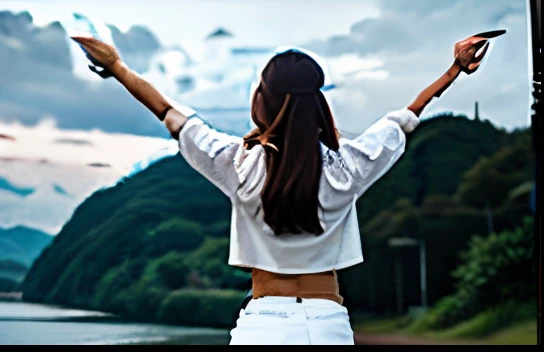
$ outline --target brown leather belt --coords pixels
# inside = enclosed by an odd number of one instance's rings
[[[274,273],[254,268],[252,271],[252,282],[253,298],[255,299],[267,296],[278,296],[304,298],[313,298],[328,299],[336,302],[341,305],[344,297],[340,296],[336,271],[331,271],[319,273],[305,274],[282,274]]]

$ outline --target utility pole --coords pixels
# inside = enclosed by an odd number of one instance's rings
[[[426,280],[427,282],[426,275],[426,245],[424,240],[420,238],[419,242],[420,256],[420,268],[421,300],[421,304],[424,309],[427,309],[428,304],[427,301],[427,287]]]
[[[396,288],[396,297],[397,313],[402,316],[404,307],[403,306],[404,301],[403,292],[403,272],[402,263],[400,255],[396,258],[395,262]]]
[[[419,246],[420,270],[421,305],[425,310],[428,306],[427,295],[427,274],[426,251],[426,244],[424,239],[418,239],[407,237],[396,237],[388,239],[388,245],[391,247],[412,247]],[[402,314],[404,308],[403,285],[403,274],[402,259],[400,255],[397,255],[395,262],[395,280],[397,313]]]

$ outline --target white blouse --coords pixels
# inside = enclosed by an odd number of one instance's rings
[[[179,137],[180,152],[190,165],[198,171],[229,197],[232,203],[231,234],[229,264],[235,266],[257,268],[277,273],[292,274],[314,273],[342,269],[362,262],[363,258],[355,202],[370,186],[392,167],[404,152],[406,139],[404,134],[411,132],[419,124],[419,120],[413,112],[405,108],[387,114],[358,137],[352,140],[341,138],[339,151],[332,151],[322,144],[323,168],[319,191],[319,201],[323,209],[318,215],[325,232],[318,236],[311,234],[284,234],[277,237],[263,219],[262,211],[254,218],[256,210],[260,204],[260,193],[266,177],[265,151],[260,144],[247,151],[244,147],[242,138],[219,132],[208,126],[194,113],[184,126]]]

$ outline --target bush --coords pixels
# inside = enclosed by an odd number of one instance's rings
[[[164,323],[191,326],[234,327],[238,309],[245,295],[243,291],[229,290],[195,290],[186,289],[173,291],[164,301],[158,312],[156,321]]]
[[[481,312],[488,312],[479,319],[492,319],[495,323],[487,323],[483,331],[491,331],[496,328],[502,327],[519,314],[524,318],[528,314],[515,312],[519,304],[510,302],[527,302],[534,299],[535,289],[534,285],[533,242],[533,218],[525,218],[523,227],[511,231],[506,230],[498,234],[492,234],[487,237],[474,236],[471,240],[468,250],[462,253],[463,263],[454,271],[453,275],[457,280],[457,292],[440,300],[425,316],[417,320],[410,326],[409,331],[423,331],[429,329],[440,329],[452,326]]]
[[[436,303],[436,305],[425,315],[417,319],[409,326],[408,330],[412,332],[419,332],[434,329],[438,329],[451,326],[469,317],[473,312],[469,311],[467,299],[458,295],[452,295],[445,297]]]
[[[92,306],[95,309],[99,309],[118,313],[122,311],[120,304],[115,298],[118,294],[129,287],[138,280],[143,270],[145,263],[144,259],[139,259],[127,260],[120,265],[112,268],[105,273],[96,285],[94,290],[95,294]]]
[[[167,297],[170,291],[163,287],[157,286],[153,286],[151,280],[144,276],[128,288],[122,291],[114,297],[115,301],[120,303],[122,309],[121,314],[127,318],[142,321],[152,321],[165,298]]]
[[[185,280],[186,276],[189,272],[189,268],[184,262],[184,254],[173,251],[162,257],[157,261],[156,274],[161,282],[168,287],[172,289],[177,289],[181,287],[185,284]]]
[[[406,330],[407,332],[418,333],[430,330],[438,330],[446,328],[441,334],[444,338],[475,338],[484,337],[496,331],[513,325],[520,322],[535,319],[537,310],[535,302],[521,302],[513,300],[504,303],[475,314],[469,314],[467,310],[463,310],[463,302],[460,302],[456,296],[449,296],[441,300],[429,313],[413,322]]]
[[[496,307],[489,309],[482,313],[478,314],[469,320],[458,325],[444,332],[447,337],[472,338],[477,338],[484,337],[498,330],[509,327],[518,323],[535,319],[537,311],[536,302],[523,302],[510,301]]]
[[[533,254],[534,250],[533,231],[533,218],[526,217],[523,226],[512,231],[506,230],[498,234],[492,234],[486,237],[474,236],[469,245],[469,250],[463,252],[461,256],[463,263],[454,271],[453,275],[457,280],[457,291],[464,296],[469,296],[471,300],[470,304],[485,309],[501,302],[512,300],[526,301],[534,296],[534,271]]]
[[[180,218],[174,218],[162,222],[155,228],[148,232],[149,240],[145,250],[145,254],[154,257],[168,252],[174,250],[181,252],[193,250],[200,246],[204,239],[204,235],[200,224]]]

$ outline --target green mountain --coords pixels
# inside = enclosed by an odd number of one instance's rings
[[[364,195],[358,202],[359,223],[364,224],[373,217],[381,210],[390,206],[399,198],[407,198],[417,205],[421,205],[426,196],[433,194],[454,195],[463,174],[482,157],[489,156],[504,146],[511,144],[523,132],[519,131],[511,133],[498,129],[488,121],[470,120],[461,116],[454,116],[449,113],[422,121],[415,132],[407,135],[407,142],[406,151],[399,162],[371,188]]]
[[[23,298],[28,301],[62,304],[114,312],[132,319],[207,326],[231,326],[248,280],[248,273],[227,265],[229,227],[231,207],[228,198],[188,165],[179,155],[163,160],[113,187],[95,193],[79,206],[52,243],[34,263],[23,283]],[[492,214],[497,229],[516,225],[527,211],[522,202],[496,200],[487,212],[476,203],[464,204],[459,185],[472,180],[469,171],[483,158],[492,156],[517,143],[523,145],[528,131],[504,132],[489,123],[457,116],[443,115],[422,122],[417,131],[409,136],[407,151],[400,161],[361,198],[357,204],[366,263],[340,272],[340,285],[349,309],[384,311],[395,305],[395,284],[393,264],[398,253],[387,246],[387,239],[394,236],[407,235],[428,239],[429,265],[433,268],[429,274],[429,303],[451,292],[453,283],[449,273],[458,265],[457,253],[464,249],[471,234],[487,234],[487,215]],[[405,294],[418,298],[419,280],[418,251],[407,250],[402,253],[405,264]],[[494,158],[500,160],[488,166],[507,173],[503,164],[512,158]],[[507,185],[530,179],[530,172],[512,178]],[[514,150],[517,156],[527,154],[522,147]],[[528,164],[521,159],[517,168],[529,168]]]
[[[228,290],[218,295],[228,301],[232,295],[237,303],[243,297],[248,278],[245,272],[227,266],[230,210],[230,200],[187,164],[180,154],[158,162],[142,172],[121,181],[114,187],[95,192],[76,209],[72,217],[63,227],[51,246],[44,251],[31,268],[23,284],[24,299],[28,301],[63,304],[95,309],[109,310],[135,319],[154,320],[162,303],[169,304],[177,297],[185,297],[176,290],[185,289]]]
[[[522,217],[530,214],[529,196],[534,178],[534,164],[531,138],[528,130],[520,130],[509,133],[496,128],[488,122],[447,115],[423,121],[415,132],[408,136],[406,152],[398,163],[364,195],[357,203],[365,263],[361,265],[347,269],[342,273],[342,285],[348,293],[345,304],[359,309],[386,313],[421,304],[419,247],[405,247],[397,248],[389,246],[388,240],[393,237],[411,237],[426,242],[427,303],[431,304],[454,291],[454,283],[450,274],[460,263],[459,252],[466,249],[471,237],[476,234],[485,235],[522,225]],[[403,303],[397,306],[399,294],[403,297]],[[487,208],[484,199],[492,200]]]

